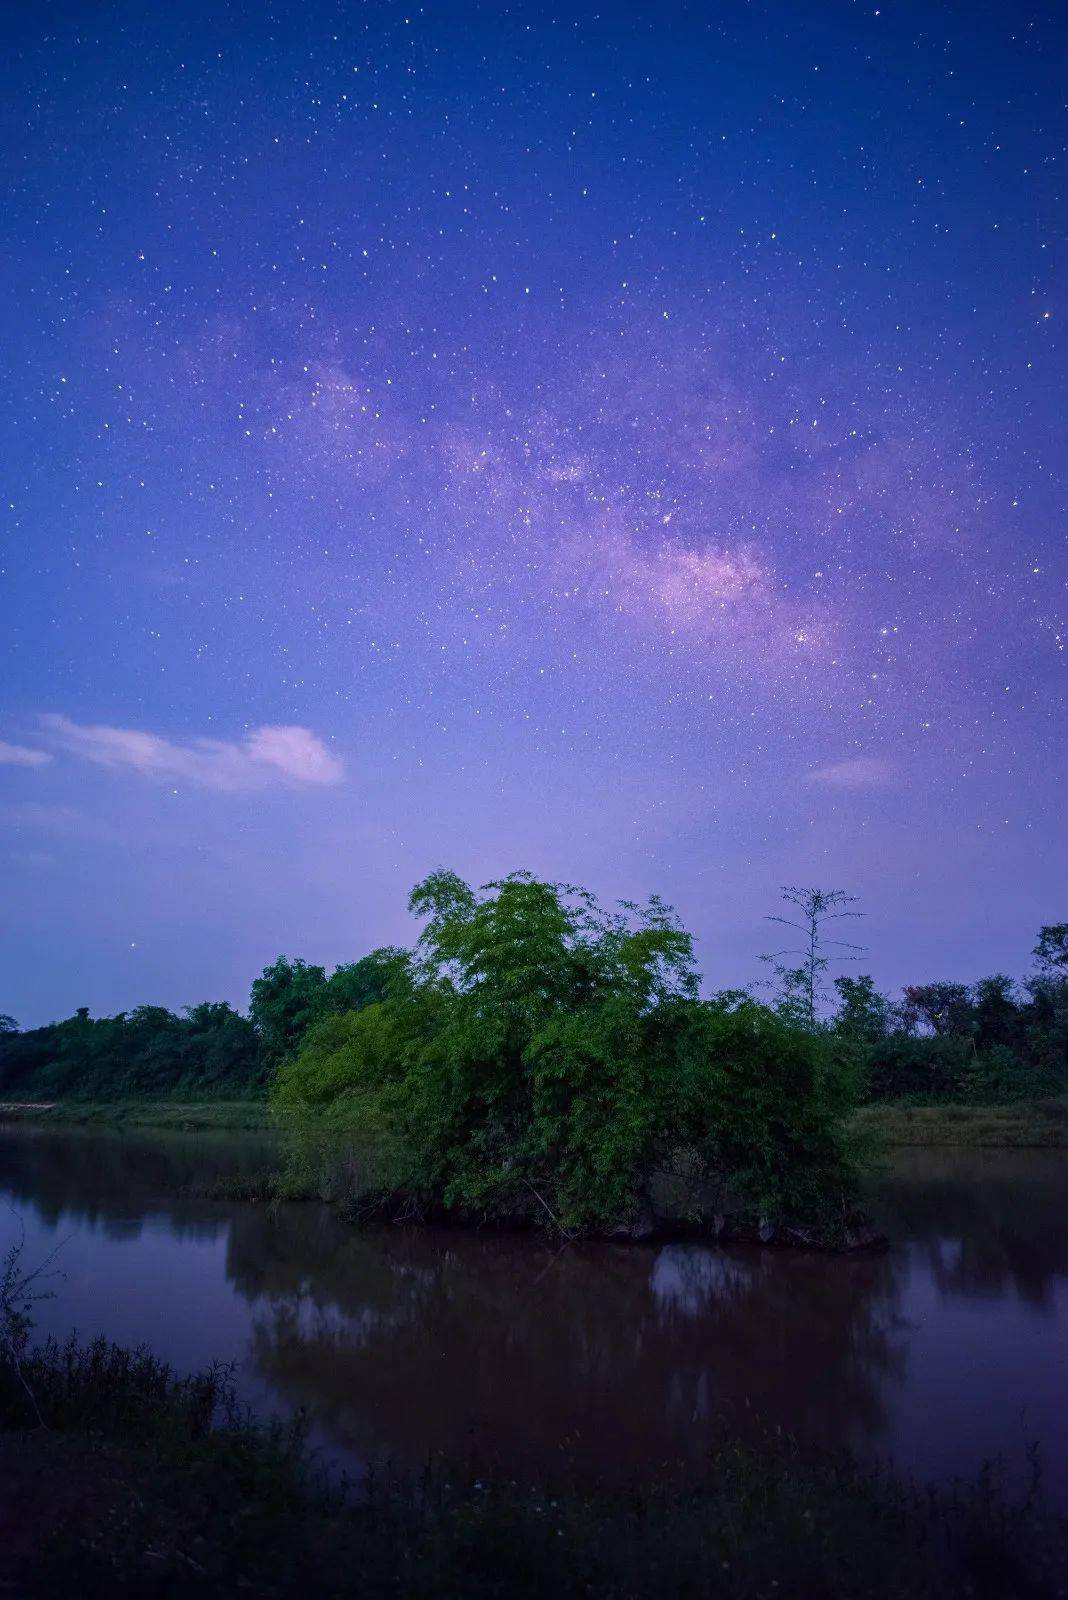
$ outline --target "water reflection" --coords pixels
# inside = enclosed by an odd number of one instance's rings
[[[226,1174],[256,1174],[268,1167],[277,1151],[277,1139],[269,1133],[194,1132],[51,1127],[0,1123],[0,1188],[15,1208],[30,1207],[49,1225],[67,1224],[99,1226],[112,1238],[138,1238],[147,1217],[165,1212],[178,1230],[202,1220],[217,1224],[219,1211],[182,1197],[188,1192]]]
[[[1053,1312],[1055,1284],[1068,1273],[1068,1228],[1065,1211],[1068,1194],[1068,1157],[1060,1150],[909,1150],[900,1152],[882,1187],[878,1204],[893,1238],[913,1240],[922,1249],[941,1294],[997,1297],[1009,1294]]]
[[[540,1461],[566,1448],[576,1464],[597,1471],[629,1471],[653,1459],[694,1459],[703,1452],[724,1406],[741,1420],[772,1414],[787,1427],[828,1436],[874,1431],[880,1423],[882,1381],[902,1360],[894,1325],[894,1266],[887,1256],[844,1263],[761,1252],[722,1254],[691,1245],[652,1250],[605,1246],[556,1250],[535,1240],[419,1232],[359,1234],[321,1213],[311,1226],[305,1212],[237,1218],[230,1236],[227,1271],[241,1292],[257,1300],[253,1343],[257,1365],[270,1381],[364,1457],[388,1454],[415,1463],[432,1447],[502,1457],[516,1451]]]
[[[581,1474],[630,1476],[658,1461],[699,1460],[724,1410],[742,1427],[773,1422],[807,1437],[893,1453],[919,1472],[969,1471],[991,1450],[1017,1451],[1035,1434],[1045,1436],[1053,1472],[1068,1471],[1068,1424],[1058,1332],[1068,1319],[1068,1160],[1058,1152],[915,1151],[902,1156],[882,1186],[878,1209],[895,1246],[885,1255],[843,1260],[773,1251],[718,1251],[691,1244],[646,1249],[603,1245],[557,1249],[543,1240],[451,1231],[357,1231],[317,1206],[255,1207],[174,1198],[182,1187],[223,1172],[261,1170],[270,1146],[259,1136],[69,1132],[0,1128],[0,1189],[33,1225],[35,1250],[63,1237],[68,1280],[40,1318],[44,1331],[106,1332],[125,1340],[147,1339],[167,1358],[192,1366],[216,1357],[238,1359],[242,1386],[252,1403],[304,1407],[329,1447],[357,1463],[384,1456],[418,1465],[434,1450],[496,1459],[516,1470],[565,1457]],[[10,1229],[0,1211],[0,1248]]]

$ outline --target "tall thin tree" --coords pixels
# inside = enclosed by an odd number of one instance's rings
[[[803,942],[797,946],[762,955],[760,959],[772,967],[779,987],[779,1008],[807,1027],[818,1026],[820,1007],[826,996],[824,978],[832,962],[858,960],[864,946],[826,936],[824,929],[834,921],[859,918],[863,913],[849,909],[857,898],[840,889],[830,890],[784,886],[783,899],[797,912],[797,918],[775,915],[767,919],[801,933]],[[786,963],[787,956],[797,958],[794,966]]]

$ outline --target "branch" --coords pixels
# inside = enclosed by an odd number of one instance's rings
[[[523,1179],[526,1185],[544,1208],[554,1225],[565,1238],[573,1241],[575,1234],[564,1226],[529,1179]]]

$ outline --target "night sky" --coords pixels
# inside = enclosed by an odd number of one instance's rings
[[[1068,917],[1066,830],[1062,290],[1065,39],[1061,7],[1017,3],[604,5],[16,4],[6,8],[2,98],[2,677],[0,681],[0,855],[4,884],[1,1008],[27,1026],[74,1010],[245,997],[251,977],[280,951],[331,964],[414,932],[403,905],[412,882],[442,863],[479,882],[517,867],[588,885],[609,901],[661,892],[694,930],[709,988],[758,979],[782,883],[841,887],[859,895],[868,968],[881,985],[1025,969],[1038,924]]]

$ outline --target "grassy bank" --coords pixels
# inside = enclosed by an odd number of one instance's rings
[[[1068,1096],[1040,1101],[993,1107],[950,1105],[879,1105],[865,1107],[857,1116],[858,1125],[888,1146],[938,1146],[1042,1148],[1068,1147]]]
[[[917,1105],[870,1105],[856,1115],[857,1126],[877,1136],[879,1143],[894,1146],[927,1145],[989,1147],[1068,1147],[1068,1096],[1005,1106]],[[188,1130],[261,1131],[273,1126],[267,1100],[207,1100],[185,1101],[126,1100],[111,1102],[66,1101],[48,1102],[0,1102],[0,1121],[31,1121],[43,1124]]]
[[[222,1369],[184,1380],[148,1355],[100,1343],[88,1347],[48,1345],[23,1357],[21,1374],[0,1363],[0,1501],[9,1522],[0,1541],[0,1584],[24,1595],[299,1595],[484,1600],[494,1597],[721,1597],[725,1600],[821,1596],[823,1600],[910,1600],[961,1593],[983,1600],[1052,1599],[1065,1582],[1065,1527],[1043,1510],[1037,1494],[1013,1503],[991,1475],[947,1493],[914,1490],[883,1472],[862,1471],[848,1456],[809,1456],[778,1435],[755,1447],[724,1438],[712,1448],[700,1480],[683,1479],[661,1463],[632,1491],[593,1492],[569,1480],[565,1464],[554,1483],[431,1461],[419,1476],[380,1472],[358,1492],[346,1494],[319,1478],[294,1429],[258,1426],[239,1415]]]
[[[31,1121],[44,1124],[169,1129],[195,1131],[204,1130],[253,1131],[266,1129],[272,1124],[267,1100],[225,1100],[159,1101],[143,1099],[108,1102],[71,1101],[41,1102],[0,1101],[0,1121]]]

